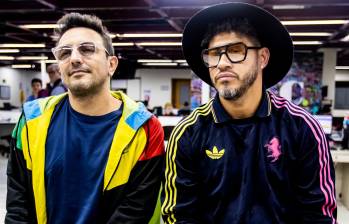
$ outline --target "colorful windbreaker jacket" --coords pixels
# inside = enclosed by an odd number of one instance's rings
[[[136,103],[121,92],[110,92],[113,96],[123,102],[123,111],[114,135],[104,173],[103,190],[100,213],[98,217],[99,223],[137,223],[142,224],[159,220],[160,211],[159,206],[156,206],[159,193],[164,155],[163,129],[157,119],[145,109],[144,105]],[[8,177],[7,208],[5,223],[36,223],[43,224],[47,223],[45,185],[45,145],[51,117],[55,107],[68,94],[62,94],[29,102],[24,105],[21,117],[12,134],[11,150],[7,172]]]
[[[335,196],[334,169],[327,140],[322,129],[319,124],[308,112],[284,99],[264,90],[262,95],[261,102],[253,117],[244,119],[232,119],[222,106],[218,96],[194,111],[175,127],[168,142],[166,152],[166,166],[164,187],[162,195],[162,212],[165,223],[225,224],[272,223],[287,223],[291,224],[312,223],[336,223],[336,201]]]

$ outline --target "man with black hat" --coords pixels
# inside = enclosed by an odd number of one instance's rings
[[[162,196],[162,212],[165,223],[302,223],[336,223],[336,206],[333,164],[325,135],[318,122],[307,112],[284,99],[266,90],[284,77],[292,64],[293,52],[293,44],[288,32],[278,19],[263,9],[252,5],[241,3],[225,3],[206,8],[193,16],[185,27],[182,43],[184,55],[190,67],[203,81],[216,88],[217,96],[197,109],[175,127],[167,146],[165,179]]]

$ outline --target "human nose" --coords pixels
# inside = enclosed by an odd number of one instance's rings
[[[72,63],[77,62],[81,62],[82,60],[82,56],[78,50],[77,48],[73,48],[70,56],[70,60]]]
[[[221,70],[227,67],[231,67],[231,63],[226,53],[227,52],[223,52],[220,57],[217,65],[217,68]]]

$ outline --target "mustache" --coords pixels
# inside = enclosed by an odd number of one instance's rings
[[[224,76],[228,76],[236,78],[238,80],[240,80],[240,78],[238,74],[236,72],[227,70],[222,70],[224,71],[220,71],[215,75],[214,79],[216,83],[218,79]],[[224,74],[225,73],[227,74]]]
[[[84,68],[77,68],[75,69],[74,69],[69,72],[69,76],[73,75],[74,73],[81,72],[89,73],[90,71],[90,69]]]

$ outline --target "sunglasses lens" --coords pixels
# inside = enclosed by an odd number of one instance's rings
[[[68,58],[69,57],[70,57],[72,50],[72,48],[66,47],[60,47],[62,48],[58,48],[55,52],[55,56],[57,59],[58,60],[64,60]]]
[[[202,56],[202,58],[204,62],[207,67],[213,67],[217,65],[220,57],[220,51],[219,53],[218,49],[213,49],[211,50],[207,50],[203,51]]]
[[[95,53],[96,47],[95,49],[95,45],[91,44],[81,44],[78,48],[79,53],[84,56],[89,56]]]
[[[237,62],[242,61],[245,57],[246,52],[246,48],[244,44],[238,43],[240,44],[234,44],[227,47],[227,52],[229,59],[233,62]]]
[[[69,46],[63,46],[54,49],[53,52],[57,60],[62,61],[66,60],[67,59],[72,56],[73,47]],[[96,52],[96,48],[94,44],[92,43],[83,43],[77,47],[78,52],[83,56],[90,56]]]

